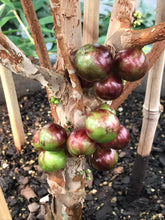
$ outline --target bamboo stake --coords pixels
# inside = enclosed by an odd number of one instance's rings
[[[12,74],[11,71],[0,65],[0,74],[3,88],[6,102],[8,110],[11,125],[14,141],[17,151],[19,151],[21,150],[21,146],[25,143],[25,136],[22,121],[17,98],[15,87]]]
[[[9,209],[8,208],[7,204],[2,191],[1,186],[0,188],[0,203],[1,201],[0,210],[0,219],[3,220],[12,220]]]
[[[134,165],[131,178],[130,185],[128,192],[128,200],[130,201],[137,197],[141,191],[143,187],[143,184],[146,172],[146,169],[148,165],[148,160],[152,147],[152,145],[159,117],[162,110],[162,108],[160,104],[160,98],[161,86],[164,70],[165,52],[163,52],[149,73],[146,92],[145,99],[143,107],[143,120],[140,138],[138,148],[137,150],[137,154]],[[157,3],[156,19],[156,23],[159,23],[165,20],[164,9],[165,11],[165,4],[162,4],[162,0],[158,0]]]
[[[98,42],[99,26],[99,10],[100,0],[85,0],[84,3],[84,15],[83,32],[83,44],[94,43]]]

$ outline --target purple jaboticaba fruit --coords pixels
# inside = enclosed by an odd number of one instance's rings
[[[40,145],[44,150],[53,151],[57,150],[62,149],[66,146],[65,145],[67,139],[67,135],[65,129],[59,125],[54,123],[50,123],[50,124],[45,125],[41,130],[39,134],[39,143]]]
[[[96,109],[102,109],[107,110],[111,112],[116,115],[116,111],[114,109],[113,110],[109,104],[105,103],[106,104],[103,104],[97,107]]]
[[[130,81],[135,81],[143,77],[147,71],[148,69],[149,63],[147,57],[143,51],[141,49],[133,47],[131,48],[132,47],[121,50],[117,53],[114,59],[113,66],[113,71],[115,71],[118,76],[125,80]]]
[[[113,74],[111,74],[106,77],[106,78],[99,82],[95,83],[95,87],[94,85],[96,95],[102,99],[107,100],[111,100],[115,99],[120,96],[123,90],[123,83],[121,79]]]
[[[67,141],[67,148],[69,153],[74,156],[81,156],[79,155],[85,156],[90,155],[94,153],[96,149],[96,143],[87,136],[86,131],[83,127],[82,129],[77,129],[72,132],[71,133],[68,138]]]
[[[77,74],[83,79],[88,81],[93,82],[99,81],[103,79],[111,72],[112,66],[113,58],[111,54],[107,48],[104,46],[96,43],[94,44],[88,44],[81,47],[77,52],[74,59],[75,63],[74,64],[77,70]]]
[[[112,148],[117,150],[125,148],[129,142],[130,136],[128,131],[125,127],[121,125],[120,128],[117,138],[116,137],[113,141],[103,144],[101,144],[101,147],[108,149],[108,148]]]
[[[118,154],[116,150],[112,149],[107,149],[97,148],[97,149],[93,155],[92,158],[91,162],[92,162],[93,167],[99,170],[103,170],[104,171],[109,170],[115,167],[118,161]]]
[[[34,133],[33,137],[32,142],[33,147],[37,149],[38,150],[42,150],[42,149],[39,143],[39,136],[40,130],[38,130]]]
[[[91,112],[90,112],[86,119],[85,123],[85,127],[87,135],[93,140],[98,143],[106,143],[116,138],[118,134],[120,126],[120,124],[119,120],[116,115],[111,112],[107,110],[101,109],[96,110]]]
[[[51,172],[61,169],[65,166],[66,160],[66,156],[64,152],[64,151],[60,150],[62,151],[41,151],[38,157],[38,161],[39,165],[43,171],[44,170],[46,172]]]

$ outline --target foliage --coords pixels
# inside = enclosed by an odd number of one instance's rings
[[[17,45],[20,49],[24,51],[27,56],[31,55],[35,56],[36,55],[33,41],[31,41],[24,31],[20,23],[16,17],[13,12],[17,12],[17,13],[21,20],[23,24],[27,29],[29,33],[30,33],[24,14],[22,9],[21,2],[18,0],[1,0],[0,3],[0,26],[4,34],[6,34],[13,43]],[[50,54],[56,51],[56,47],[54,35],[53,25],[53,21],[49,5],[49,0],[33,0],[34,7],[36,11],[41,27],[42,32]]]
[[[20,23],[13,12],[17,12],[17,13],[21,20],[24,26],[30,34],[30,32],[23,12],[20,0],[0,0],[0,26],[4,34],[6,34],[10,39],[15,44],[22,50],[24,51],[27,56],[30,55],[36,56],[35,48],[33,42],[23,29]],[[34,7],[36,11],[44,38],[46,43],[49,54],[56,52],[56,45],[54,33],[54,26],[49,4],[49,0],[33,0]],[[98,42],[101,44],[104,44],[107,32],[109,21],[114,0],[100,0],[100,8],[99,31],[99,38]],[[155,19],[155,10],[152,4],[147,4],[141,0],[138,9],[142,14],[141,20],[142,20],[139,26],[133,27],[133,29],[137,29],[146,28],[154,25]],[[81,1],[81,10],[82,16],[83,14],[83,1]],[[147,52],[149,50],[148,46],[143,49]],[[83,16],[82,17],[82,26],[83,24]]]

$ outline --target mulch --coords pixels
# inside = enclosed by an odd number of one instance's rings
[[[140,197],[130,203],[126,202],[126,197],[132,169],[136,155],[137,147],[139,139],[142,122],[142,108],[144,99],[144,95],[133,92],[117,110],[117,115],[122,125],[126,126],[130,133],[130,141],[127,147],[119,152],[119,161],[116,167],[111,171],[98,171],[91,167],[93,174],[93,182],[92,186],[86,188],[87,195],[84,204],[82,220],[89,220],[131,219],[135,220],[142,219],[165,219],[165,113],[161,114],[159,122],[154,139],[152,151],[150,157],[143,190]],[[46,212],[45,201],[50,202],[49,189],[45,176],[39,167],[37,161],[38,152],[31,146],[31,141],[35,130],[52,121],[49,106],[45,89],[42,89],[33,95],[29,95],[22,97],[19,101],[20,108],[26,136],[26,143],[22,148],[21,152],[17,154],[13,141],[7,109],[5,105],[0,106],[0,184],[12,215],[13,220],[24,219],[32,220],[35,219],[43,219]],[[165,100],[161,98],[161,104],[165,106]]]

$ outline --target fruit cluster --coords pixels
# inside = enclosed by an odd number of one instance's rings
[[[104,104],[99,107],[88,115],[85,122],[85,127],[80,129],[76,129],[71,132],[68,137],[64,128],[59,125],[52,123],[48,124],[41,128],[41,130],[36,131],[33,137],[32,144],[39,152],[38,162],[40,167],[46,172],[50,172],[58,170],[64,167],[66,162],[66,154],[68,151],[71,156],[76,156],[80,157],[91,156],[91,160],[94,167],[101,170],[109,170],[117,164],[118,159],[118,155],[116,150],[124,148],[128,144],[129,140],[129,133],[127,129],[123,126],[121,126],[119,120],[115,114],[115,111],[112,111],[108,105]]]
[[[126,48],[120,51],[116,54],[114,58],[107,48],[102,45],[96,44],[88,44],[83,46],[78,50],[71,55],[71,59],[77,71],[78,76],[80,77],[80,81],[83,87],[90,87],[94,86],[94,89],[97,96],[104,100],[111,100],[115,99],[120,96],[123,90],[123,80],[132,81],[136,81],[144,76],[148,69],[148,60],[146,56],[140,48],[134,47]]]
[[[117,150],[122,149],[129,143],[129,132],[125,127],[121,125],[115,111],[112,110],[108,104],[103,104],[88,114],[86,119],[84,128],[73,130],[68,136],[65,129],[59,125],[52,123],[46,125],[34,134],[32,143],[35,148],[39,150],[39,154],[38,161],[40,166],[44,171],[49,172],[55,171],[64,168],[66,161],[66,155],[67,151],[71,155],[80,157],[91,156],[91,161],[94,167],[100,170],[108,170],[114,167],[118,161],[118,155]],[[117,98],[123,92],[123,80],[131,81],[135,81],[144,76],[148,68],[148,62],[147,58],[140,48],[127,48],[120,51],[113,58],[110,52],[105,46],[97,44],[87,44],[71,55],[71,59],[76,69],[81,82],[82,86],[86,87],[90,87],[94,85],[96,95],[102,99],[107,100],[111,100]]]

